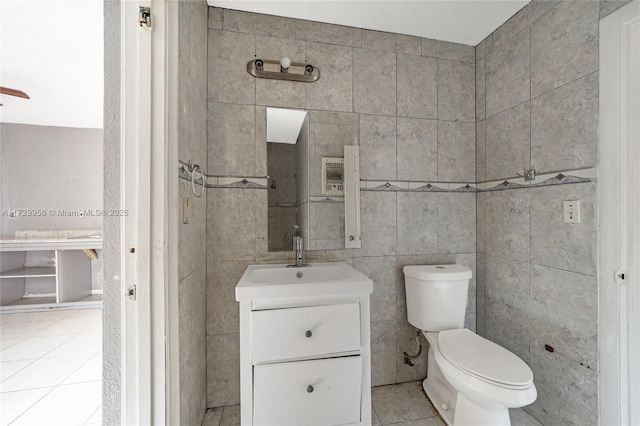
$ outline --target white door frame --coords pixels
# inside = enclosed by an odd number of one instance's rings
[[[640,77],[640,0],[635,0],[602,20],[600,24],[600,66],[599,211],[600,225],[599,258],[599,340],[600,369],[599,382],[599,424],[616,425],[640,424],[640,278],[640,197],[638,189],[640,182],[640,90],[638,81]]]
[[[138,2],[122,2],[122,34],[121,132],[121,206],[128,215],[123,217],[121,223],[121,256],[123,292],[122,307],[122,424],[150,424],[151,417],[150,412],[150,344],[143,342],[143,336],[150,331],[149,297],[148,290],[150,286],[149,253],[150,227],[145,226],[144,219],[150,210],[147,187],[149,182],[142,174],[148,170],[150,162],[150,121],[151,83],[150,79],[151,33],[142,31],[135,23],[138,18]],[[136,292],[134,300],[128,298],[128,289]]]
[[[177,44],[170,39],[177,37],[177,18],[177,5],[172,2],[153,0],[144,2],[134,1],[122,2],[121,38],[122,42],[121,129],[121,206],[129,215],[122,217],[121,228],[122,281],[124,290],[122,302],[122,424],[130,425],[153,424],[166,424],[179,419],[179,412],[174,412],[179,395],[179,384],[177,380],[178,364],[177,351],[169,345],[177,331],[177,298],[171,295],[177,292],[177,236],[174,225],[177,215],[173,200],[177,199],[176,168],[169,165],[177,164],[177,147],[175,119],[177,86]],[[151,6],[151,30],[140,28],[138,21],[140,6]],[[135,298],[130,297],[126,292],[135,285]]]

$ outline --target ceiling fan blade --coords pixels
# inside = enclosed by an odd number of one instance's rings
[[[0,94],[2,94],[19,97],[21,98],[30,99],[30,98],[25,92],[0,86]]]

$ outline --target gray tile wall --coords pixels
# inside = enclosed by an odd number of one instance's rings
[[[191,184],[179,179],[180,204],[184,196],[190,199],[191,211],[189,224],[178,223],[178,265],[179,273],[178,294],[179,314],[180,400],[180,416],[182,424],[201,424],[206,409],[206,254],[203,249],[206,245],[206,191],[202,198],[196,198],[191,191]],[[179,159],[186,162],[190,160],[199,165],[205,170],[207,165],[207,109],[205,88],[207,76],[207,25],[208,7],[204,1],[181,1],[178,6],[179,79],[178,100],[179,106],[178,129],[178,151]]]
[[[537,401],[524,409],[543,424],[596,425],[598,420],[597,381],[598,366],[596,253],[597,249],[596,182],[482,192],[477,194],[477,331],[517,354],[531,366],[538,391]],[[477,178],[479,182],[512,178],[531,167],[538,173],[564,171],[597,166],[598,80],[598,28],[601,9],[611,7],[599,2],[534,0],[476,47]],[[563,200],[581,200],[581,224],[563,224]],[[545,351],[545,344],[553,347],[556,352]]]
[[[400,35],[277,17],[209,8],[208,59],[208,93],[208,174],[266,176],[266,144],[264,140],[264,105],[309,109],[310,113],[310,137],[318,147],[341,150],[342,144],[360,143],[363,180],[475,182],[475,166],[475,52],[473,47]],[[476,270],[475,193],[388,191],[362,191],[363,249],[308,251],[308,261],[347,261],[374,280],[371,311],[373,386],[421,379],[426,376],[426,356],[414,361],[414,368],[404,364],[402,352],[415,352],[415,330],[407,323],[402,268],[406,264],[463,263]],[[207,405],[213,407],[239,403],[238,306],[234,299],[234,288],[247,264],[269,262],[284,263],[293,259],[292,252],[267,252],[267,190],[210,188],[207,194]],[[307,61],[321,68],[321,79],[311,84],[254,79],[246,71],[246,63],[256,56],[274,59],[287,55],[294,61]],[[470,289],[467,325],[475,329],[475,278]]]

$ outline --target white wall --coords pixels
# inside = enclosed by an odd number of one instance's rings
[[[103,252],[104,256],[103,279],[103,356],[102,424],[107,425],[120,424],[122,407],[121,400],[122,391],[121,326],[121,299],[122,295],[120,239],[120,221],[118,217],[106,217],[103,224]],[[121,3],[117,1],[104,1],[104,50],[105,79],[104,84],[104,145],[103,149],[104,155],[104,183],[104,208],[121,208],[120,179],[120,134],[121,44]]]
[[[16,230],[35,229],[40,230],[53,229],[102,229],[102,216],[64,216],[49,212],[50,209],[57,210],[102,209],[103,161],[102,145],[103,133],[102,129],[88,129],[55,127],[2,123],[0,129],[0,238],[5,239],[13,238]],[[44,216],[19,216],[12,218],[7,213],[14,209],[45,209],[48,213]]]

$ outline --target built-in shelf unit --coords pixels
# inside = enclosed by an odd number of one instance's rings
[[[25,297],[25,287],[27,280],[47,278],[55,280],[55,303],[77,302],[91,295],[91,258],[87,253],[91,250],[102,249],[102,238],[67,238],[63,239],[32,239],[0,240],[0,305],[5,307]],[[26,258],[35,252],[52,253],[50,264],[30,266]]]

